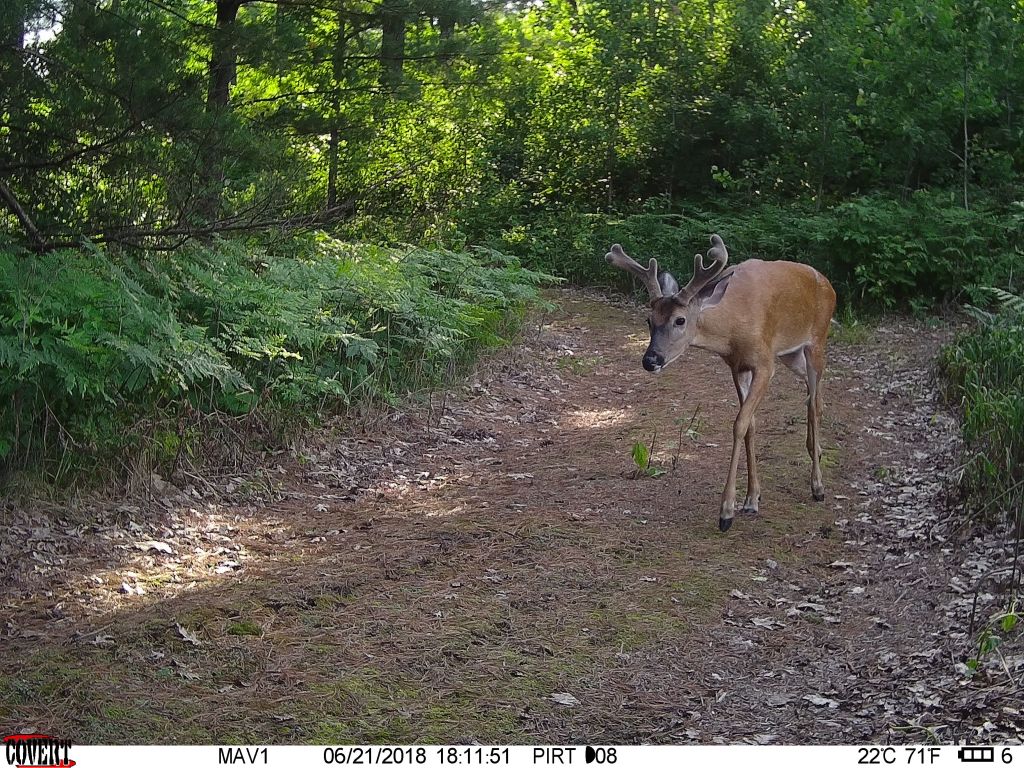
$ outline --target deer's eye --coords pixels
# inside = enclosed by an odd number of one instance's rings
[[[686,321],[687,320],[683,317],[677,317],[674,322],[675,326],[680,327],[684,325]]]

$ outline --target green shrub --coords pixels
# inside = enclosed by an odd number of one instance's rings
[[[10,467],[42,461],[54,475],[91,458],[146,448],[154,464],[180,457],[205,434],[196,421],[208,414],[285,424],[358,402],[394,399],[409,389],[434,385],[472,359],[477,349],[502,343],[546,276],[521,268],[515,259],[482,247],[465,252],[345,244],[320,233],[273,245],[245,240],[223,240],[208,246],[192,242],[173,252],[126,256],[95,248],[35,254],[0,246],[0,396],[7,405],[0,416],[0,460]]]
[[[958,406],[962,417],[962,430],[967,452],[962,487],[968,498],[978,506],[991,511],[1019,511],[1024,500],[1024,298],[996,290],[1004,305],[997,314],[978,313],[979,325],[960,335],[940,356],[940,368],[945,377],[947,397]]]
[[[859,197],[819,211],[804,203],[746,205],[735,208],[690,206],[671,214],[642,213],[619,217],[568,211],[541,214],[504,228],[498,236],[483,237],[495,247],[518,255],[524,264],[586,284],[629,287],[629,276],[607,267],[602,258],[610,244],[619,242],[640,260],[656,256],[660,265],[685,280],[691,269],[693,252],[706,250],[710,232],[722,234],[735,261],[751,258],[798,260],[813,265],[829,277],[843,301],[874,309],[907,308],[917,310],[962,298],[977,299],[979,286],[1007,284],[1024,246],[1024,209],[1018,204],[1008,207],[980,203],[967,211],[943,192],[918,192],[905,201],[878,195]]]

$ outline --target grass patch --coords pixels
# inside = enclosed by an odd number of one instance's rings
[[[62,649],[44,648],[33,654],[30,662],[12,674],[0,675],[0,712],[9,723],[15,707],[38,704],[43,701],[58,699],[78,699],[77,693],[86,681],[86,676],[77,666],[75,658]]]
[[[557,366],[561,371],[568,371],[576,375],[581,376],[587,375],[594,371],[597,367],[604,363],[604,359],[600,356],[586,356],[566,355],[558,359]]]
[[[994,313],[976,311],[977,325],[959,336],[941,353],[939,366],[945,381],[946,399],[959,410],[966,453],[960,488],[972,504],[991,519],[1019,516],[1024,505],[1024,298],[996,290],[1002,306]]]
[[[874,335],[874,327],[866,322],[854,316],[852,312],[844,311],[841,318],[837,318],[837,323],[832,325],[829,334],[829,341],[846,346],[860,346],[868,343]]]
[[[232,622],[227,629],[227,634],[235,636],[261,636],[263,632],[262,628],[254,622],[246,620]]]
[[[840,449],[835,447],[823,448],[819,461],[820,467],[827,469],[833,469],[839,466]]]

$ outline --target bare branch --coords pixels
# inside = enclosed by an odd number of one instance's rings
[[[0,198],[11,213],[16,217],[29,238],[37,248],[44,246],[44,240],[32,219],[21,205],[11,189],[6,184],[3,180],[0,180]]]

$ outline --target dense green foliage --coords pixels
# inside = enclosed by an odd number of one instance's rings
[[[821,211],[791,203],[762,204],[730,210],[711,205],[685,207],[678,213],[640,213],[622,216],[565,212],[539,216],[527,224],[509,227],[488,242],[544,270],[564,274],[576,281],[597,284],[621,284],[630,277],[594,257],[614,242],[645,256],[657,256],[660,266],[684,277],[692,267],[692,253],[706,244],[708,232],[719,232],[739,258],[788,259],[809,263],[826,273],[846,301],[883,308],[906,307],[922,310],[943,299],[966,297],[975,301],[985,296],[979,286],[1006,284],[1016,264],[1018,277],[1021,271],[1020,254],[1024,248],[1024,207],[1018,205],[999,208],[984,206],[968,209],[943,204],[942,194],[921,191],[904,202],[881,196],[853,198]]]
[[[196,0],[176,6],[142,0],[9,0],[1,13],[0,166],[12,192],[44,239],[78,238],[83,232],[107,241],[136,242],[147,234],[255,224],[314,214],[327,224],[351,213],[428,234],[449,231],[452,222],[472,236],[531,214],[563,209],[632,211],[652,198],[670,211],[680,202],[728,198],[733,206],[761,201],[805,201],[817,211],[850,197],[882,193],[903,202],[917,189],[947,189],[935,206],[971,208],[978,199],[1012,202],[1023,167],[1024,7],[1012,0],[882,0],[878,2],[823,0],[551,0],[494,5],[472,0],[323,0]]]
[[[391,396],[414,359],[427,377],[488,338],[536,278],[496,253],[512,253],[524,266],[594,283],[623,281],[600,260],[611,241],[659,259],[685,277],[688,259],[713,230],[723,233],[735,257],[795,258],[825,270],[846,302],[914,309],[983,296],[982,285],[1019,289],[1024,161],[1024,6],[1017,0],[775,0],[316,0],[7,0],[0,5],[0,239],[3,249],[0,396],[10,400],[0,423],[0,452],[20,458],[152,432],[156,413],[249,413],[258,404],[309,411],[369,396]]]
[[[319,235],[292,239],[277,248],[241,241],[189,246],[173,253],[119,260],[103,249],[59,250],[28,259],[19,249],[0,250],[0,396],[8,405],[0,418],[0,456],[21,463],[40,458],[57,462],[54,471],[103,454],[126,437],[161,466],[205,448],[201,426],[216,428],[209,414],[240,420],[257,432],[283,418],[294,426],[326,403],[334,410],[356,398],[392,399],[399,392],[448,380],[481,347],[500,343],[541,280],[509,258],[483,248],[464,253],[347,245]]]
[[[943,354],[941,365],[948,382],[948,395],[961,410],[964,438],[968,448],[968,458],[964,468],[964,488],[974,501],[994,517],[1020,515],[1024,505],[1024,297],[996,290],[1003,306],[997,314],[980,313],[979,326],[963,334]]]

